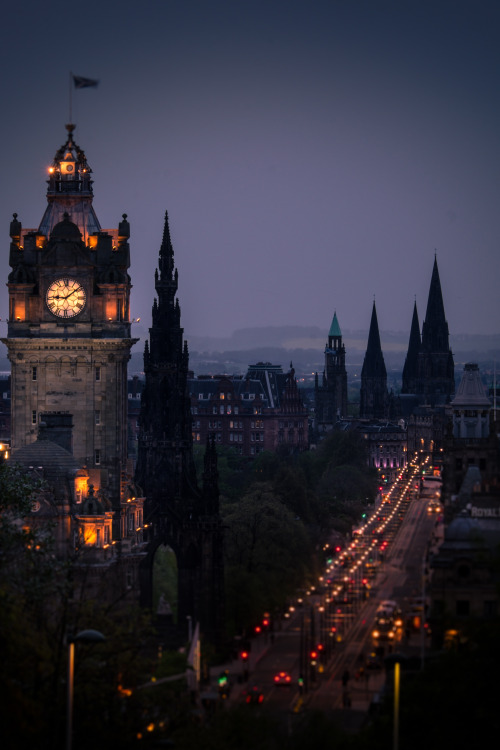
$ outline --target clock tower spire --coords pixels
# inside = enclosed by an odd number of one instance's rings
[[[132,345],[129,301],[131,285],[128,271],[130,264],[129,236],[130,228],[125,213],[117,229],[103,230],[94,211],[91,171],[84,152],[74,141],[74,126],[67,125],[67,140],[57,151],[49,171],[46,210],[37,229],[24,229],[16,213],[10,226],[9,322],[6,343],[12,371],[12,449],[17,450],[35,441],[47,413],[71,414],[73,421],[72,447],[75,459],[91,471],[95,491],[100,490],[110,498],[114,511],[119,511],[127,454],[127,365]]]
[[[66,128],[68,132],[68,136],[64,144],[58,150],[48,171],[47,207],[37,232],[44,237],[50,235],[54,226],[64,218],[64,214],[68,213],[73,221],[78,227],[85,242],[93,234],[102,230],[93,207],[92,170],[88,164],[84,151],[74,142],[73,133],[75,129],[75,124],[67,124]]]

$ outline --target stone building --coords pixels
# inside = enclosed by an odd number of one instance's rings
[[[345,347],[342,340],[342,334],[335,311],[329,332],[324,354],[325,358],[325,368],[322,374],[321,385],[319,382],[318,373],[315,374],[315,386],[314,393],[315,403],[314,432],[318,436],[331,430],[338,421],[347,417],[347,374],[345,362]]]
[[[430,602],[430,614],[429,619],[434,646],[440,648],[445,641],[458,643],[461,638],[461,632],[471,620],[486,619],[497,619],[499,611],[499,579],[497,561],[497,552],[500,539],[500,518],[480,519],[471,518],[466,512],[452,520],[445,530],[443,542],[429,560],[430,576],[428,591]]]
[[[100,570],[104,576],[108,566],[116,566],[115,553],[120,552],[122,562],[128,553],[135,559],[141,543],[142,499],[133,484],[127,460],[127,366],[133,341],[129,311],[130,279],[129,225],[125,213],[117,229],[102,230],[93,206],[92,171],[82,149],[75,143],[73,125],[67,125],[67,140],[57,152],[48,173],[47,207],[37,229],[24,229],[15,213],[10,228],[9,318],[6,345],[11,366],[11,410],[13,459],[33,467],[50,483],[52,503],[60,519],[59,554],[68,555],[83,547],[89,554],[86,559],[105,564]],[[138,591],[138,574],[126,574],[122,565],[121,586]],[[134,505],[134,524],[130,510]],[[35,510],[31,521],[37,523]]]
[[[444,520],[446,525],[443,542],[430,558],[430,576],[431,620],[433,635],[437,646],[452,636],[459,640],[461,631],[471,619],[497,618],[499,613],[499,593],[498,552],[500,548],[500,431],[476,363],[466,363],[455,397],[447,408],[447,427],[443,442],[442,499],[444,503]]]
[[[356,428],[366,443],[369,465],[379,471],[379,476],[383,484],[393,484],[400,470],[406,466],[408,461],[407,444],[407,433],[403,425],[392,422],[379,420],[371,422],[355,421]]]
[[[414,304],[408,349],[403,370],[401,395],[398,400],[398,413],[408,421],[408,450],[423,450],[427,452],[439,452],[442,448],[446,419],[445,408],[455,392],[454,365],[453,357],[449,344],[449,330],[445,315],[442,291],[436,257],[435,256],[431,280],[425,318],[420,336],[417,308]]]
[[[443,499],[447,508],[454,514],[464,508],[466,502],[460,494],[468,473],[473,469],[477,469],[482,486],[497,487],[500,492],[500,444],[491,401],[482,382],[478,364],[468,362],[464,367],[463,374],[455,397],[451,402],[447,411],[448,419],[447,428],[443,443]]]
[[[188,382],[191,403],[193,443],[204,445],[208,436],[212,436],[216,444],[234,449],[238,454],[252,458],[265,450],[272,451],[280,450],[288,452],[302,451],[308,449],[308,413],[300,394],[292,365],[289,373],[284,373],[281,366],[260,362],[249,367],[246,376],[205,376],[191,377]]]

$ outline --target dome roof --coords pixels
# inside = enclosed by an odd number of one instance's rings
[[[478,408],[487,408],[491,407],[491,403],[486,394],[481,378],[478,365],[474,363],[465,364],[461,381],[458,387],[456,395],[451,404],[453,408],[461,407]]]
[[[447,528],[445,534],[445,539],[448,541],[464,541],[468,542],[472,539],[477,540],[478,536],[480,536],[480,528],[477,520],[473,519],[468,516],[464,516],[460,515],[451,522]]]
[[[81,241],[82,236],[78,226],[71,221],[68,213],[66,211],[64,214],[63,220],[57,223],[53,228],[51,234],[51,239],[63,239]]]

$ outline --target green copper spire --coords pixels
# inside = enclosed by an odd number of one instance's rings
[[[330,338],[331,337],[339,337],[342,335],[335,311],[329,333]]]

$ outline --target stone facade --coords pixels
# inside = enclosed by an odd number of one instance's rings
[[[127,367],[133,342],[129,310],[130,280],[129,225],[125,214],[117,229],[102,230],[94,210],[91,171],[84,153],[73,139],[74,125],[68,125],[66,143],[57,151],[49,172],[46,209],[38,229],[23,229],[16,213],[10,226],[9,321],[5,343],[11,365],[11,396],[12,450],[14,460],[35,471],[47,482],[48,491],[35,506],[29,523],[39,524],[45,512],[57,518],[57,554],[70,557],[87,570],[86,581],[94,578],[106,587],[111,568],[115,571],[114,594],[119,579],[124,590],[138,596],[137,561],[141,558],[143,497],[133,483],[127,460]],[[89,564],[96,574],[89,573]]]
[[[325,349],[325,367],[320,384],[317,372],[315,376],[315,388],[314,392],[315,400],[314,432],[318,436],[333,429],[338,421],[347,417],[347,373],[345,363],[345,347],[342,340],[342,334],[335,311]]]
[[[308,414],[300,395],[293,368],[285,374],[280,366],[267,363],[259,363],[250,367],[246,376],[207,376],[191,377],[188,381],[191,403],[193,443],[204,446],[208,436],[212,436],[216,444],[234,449],[240,455],[253,458],[263,452],[280,450],[288,452],[302,451],[308,449]]]

